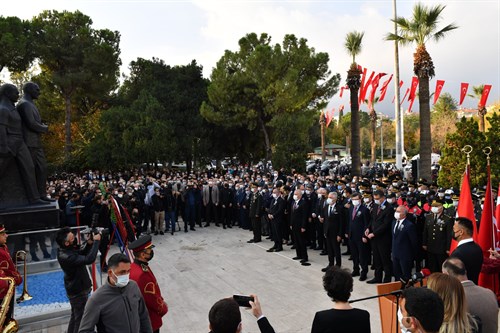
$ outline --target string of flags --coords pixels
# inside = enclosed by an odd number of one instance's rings
[[[374,108],[373,103],[376,97],[377,91],[382,77],[388,75],[385,73],[377,73],[373,70],[368,77],[368,69],[358,65],[358,69],[362,72],[361,83],[359,90],[358,104],[361,105],[367,100],[367,107],[371,112]],[[406,90],[404,97],[400,100],[401,106],[405,101],[409,102],[408,113],[410,113],[416,97],[416,93],[418,85],[418,77],[412,77],[411,84]],[[487,100],[492,87],[493,86],[485,83],[482,95],[478,104],[478,108],[482,108],[486,106]],[[379,96],[378,102],[383,101],[386,95],[387,89],[393,77],[392,73],[382,84],[379,91],[380,95]],[[436,80],[436,86],[434,92],[433,104],[435,104],[438,100],[445,84],[445,80]],[[462,105],[468,91],[469,83],[462,82],[460,86],[460,98],[459,105]],[[327,120],[327,124],[329,124],[328,120],[333,118],[334,109],[329,111],[325,110],[325,115]],[[343,98],[344,91],[350,89],[346,86],[341,86],[339,97]],[[403,83],[402,79],[399,84],[399,88],[401,89],[404,83]],[[366,94],[370,88],[371,88],[370,94]],[[392,101],[394,104],[395,96]],[[330,113],[332,115],[328,118]]]

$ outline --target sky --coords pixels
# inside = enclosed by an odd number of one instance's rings
[[[352,60],[343,47],[346,34],[354,30],[365,32],[361,54],[357,56],[356,62],[371,71],[394,74],[394,43],[383,40],[386,33],[394,31],[392,0],[357,1],[327,0],[306,1],[208,0],[201,1],[127,0],[17,0],[3,3],[1,15],[30,19],[45,10],[72,11],[78,10],[91,17],[96,29],[105,28],[121,32],[121,44],[122,73],[127,74],[129,63],[139,57],[147,59],[154,57],[162,59],[169,65],[188,65],[194,58],[203,68],[203,75],[208,78],[225,50],[238,51],[238,39],[249,33],[266,33],[271,36],[273,44],[281,43],[287,33],[308,40],[308,45],[318,52],[327,52],[330,57],[329,67],[332,72],[342,74],[341,86],[345,84],[346,73]],[[427,49],[434,62],[437,74],[430,83],[430,92],[434,91],[437,80],[446,80],[442,92],[449,92],[458,102],[461,82],[468,82],[470,94],[474,85],[492,84],[488,105],[500,100],[500,0],[448,0],[444,1],[420,1],[427,5],[446,4],[439,27],[452,23],[460,26],[438,43],[431,41],[427,44]],[[413,75],[413,55],[415,47],[411,45],[400,48],[400,77],[404,82],[401,92],[401,98],[409,86]],[[376,110],[390,115],[394,115],[394,104],[390,104],[394,94],[394,78],[389,87],[385,101],[376,105]],[[415,1],[397,0],[397,15],[410,18]],[[349,93],[344,93],[342,99],[338,94],[332,97],[328,107],[337,109],[341,105],[346,105],[345,111],[349,111]],[[470,97],[466,97],[462,107],[475,109],[478,101]],[[409,102],[403,101],[402,109],[407,111]],[[412,107],[413,112],[418,112],[418,101]]]

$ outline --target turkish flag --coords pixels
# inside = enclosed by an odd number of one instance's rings
[[[370,86],[373,79],[373,77],[375,73],[373,70],[369,78],[368,79],[360,88],[359,100],[358,101],[359,105],[363,104],[364,101],[366,97],[366,93],[368,89],[369,85]]]
[[[439,97],[445,82],[444,80],[437,80],[436,83],[436,87],[435,91],[433,104],[435,104],[437,101]]]
[[[459,200],[456,216],[459,217],[463,217],[467,218],[472,221],[473,225],[473,238],[476,243],[478,234],[477,229],[477,225],[475,217],[470,186],[470,167],[468,164],[465,171],[463,175]],[[459,243],[452,239],[450,250],[450,255]]]
[[[460,100],[459,106],[460,105],[462,105],[464,99],[467,93],[468,89],[469,83],[461,83]]]
[[[490,165],[487,165],[487,185],[479,232],[478,239],[478,243],[482,250],[485,258],[489,257],[489,251],[487,250],[494,248],[495,242],[495,237],[496,229],[494,224],[493,209],[493,202],[491,186]],[[498,274],[490,274],[480,273],[478,284],[483,287],[492,290],[496,294],[498,287]]]
[[[400,90],[403,84],[403,81],[401,80],[399,84],[399,88]],[[395,96],[393,98],[392,103],[394,103],[396,94],[396,93],[395,91]]]
[[[383,101],[385,97],[388,86],[392,79],[393,75],[392,73],[391,75],[383,84],[381,88],[380,93],[379,102]]]
[[[345,86],[344,86],[340,88],[340,98],[342,98],[343,94],[343,93],[346,88]]]
[[[368,107],[371,112],[373,109],[373,101],[375,97],[375,94],[379,84],[380,80],[380,78],[386,75],[386,73],[380,73],[373,79],[372,84],[372,89],[369,96],[368,101]]]
[[[358,100],[358,104],[361,104],[360,100],[362,93],[366,78],[367,70],[367,68],[363,68],[362,78],[361,81],[359,91]],[[358,68],[359,70],[359,65]]]
[[[486,105],[487,100],[492,86],[490,85],[484,85],[484,87],[480,102],[479,101],[478,107],[481,108],[485,107]]]
[[[407,89],[404,96],[401,101],[400,103],[402,106],[402,104],[408,95],[410,91],[410,88],[407,88]]]
[[[328,127],[333,118],[334,114],[335,108],[333,108],[329,111],[327,111],[325,112],[326,122],[326,127]]]

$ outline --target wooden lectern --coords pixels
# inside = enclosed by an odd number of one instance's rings
[[[400,290],[405,287],[401,282],[389,282],[391,283],[379,284],[377,286],[377,294],[381,296],[378,298],[379,304],[379,309],[382,329],[382,333],[400,333],[401,331],[399,325],[398,323],[398,328],[396,331],[397,309],[398,304],[397,299],[400,295],[396,296],[397,292],[396,291]],[[426,285],[427,278],[422,280],[420,280],[416,283],[414,283],[414,287],[421,287]]]
[[[390,293],[399,290],[403,287],[401,282],[389,282],[391,283],[379,284],[377,286],[377,295],[385,295],[378,298],[381,323],[382,329],[382,333],[400,333],[400,328],[396,332],[397,309],[396,297],[400,297],[401,296],[390,295]]]

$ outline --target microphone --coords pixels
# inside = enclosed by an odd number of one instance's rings
[[[422,280],[426,277],[428,277],[432,273],[429,269],[425,268],[418,272],[414,273],[408,281],[401,279],[402,287],[403,289],[414,286],[416,283],[420,283],[422,286]]]

